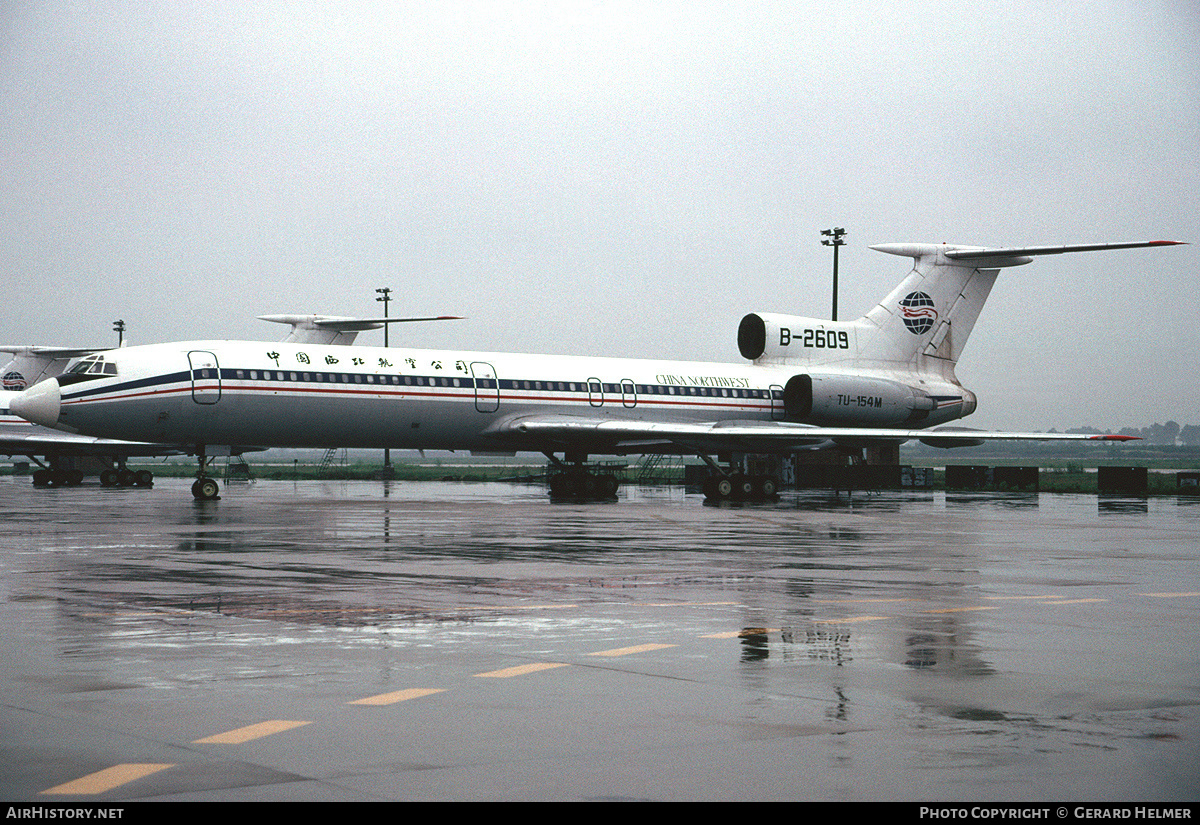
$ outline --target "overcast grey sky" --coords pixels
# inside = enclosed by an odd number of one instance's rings
[[[1175,239],[1195,246],[1044,258],[1003,273],[959,365],[959,377],[981,397],[973,426],[1031,429],[1199,422],[1197,272],[1200,261],[1200,6],[1193,0],[1121,2],[466,2],[7,2],[0,9],[0,226],[5,288],[0,344],[90,345],[115,343],[111,321],[123,318],[135,344],[194,338],[279,339],[286,330],[254,319],[267,313],[379,314],[374,288],[393,288],[392,314],[462,314],[468,321],[396,328],[392,345],[737,361],[736,329],[746,311],[829,314],[831,253],[819,243],[822,228],[848,229],[841,255],[841,318],[862,315],[905,275],[907,262],[865,247],[895,241],[1009,245]]]

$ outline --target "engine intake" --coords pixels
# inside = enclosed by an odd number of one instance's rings
[[[858,352],[859,338],[863,328],[858,321],[836,322],[806,317],[766,313],[752,313],[743,317],[739,325],[737,339],[739,352],[745,358],[752,361],[823,363],[842,361],[852,358]]]
[[[737,341],[740,354],[745,358],[752,361],[757,359],[766,352],[767,331],[764,319],[759,314],[747,314],[739,324]]]

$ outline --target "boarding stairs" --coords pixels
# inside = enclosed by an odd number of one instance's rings
[[[681,475],[683,463],[682,458],[676,455],[656,454],[647,454],[638,462],[637,479],[638,485],[651,485],[669,483]]]

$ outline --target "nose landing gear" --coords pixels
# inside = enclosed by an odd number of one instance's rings
[[[210,477],[205,476],[196,480],[191,487],[191,491],[194,498],[199,501],[211,501],[219,499],[219,483]]]
[[[219,499],[220,487],[217,481],[208,475],[207,469],[215,457],[206,456],[201,448],[197,455],[199,466],[197,474],[197,479],[191,486],[192,495],[198,501],[214,501]]]

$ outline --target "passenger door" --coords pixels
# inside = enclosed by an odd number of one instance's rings
[[[484,362],[473,362],[470,366],[474,378],[475,392],[475,408],[482,413],[492,413],[497,411],[500,403],[499,382],[495,370],[492,365]]]
[[[193,400],[198,404],[211,405],[216,404],[221,398],[221,383],[219,366],[215,354],[207,351],[189,351],[188,356],[190,368]]]

